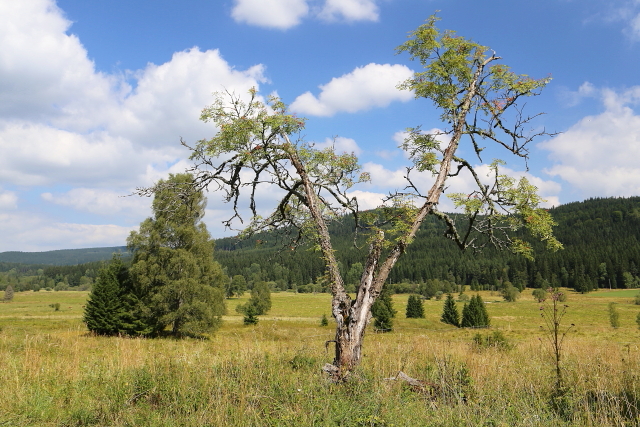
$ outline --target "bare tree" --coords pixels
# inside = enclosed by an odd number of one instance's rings
[[[309,238],[315,243],[323,258],[332,296],[332,314],[336,320],[335,359],[324,367],[336,380],[344,380],[360,361],[365,330],[371,318],[370,310],[391,270],[412,241],[426,216],[432,213],[447,224],[446,236],[454,240],[461,249],[481,248],[489,243],[531,257],[531,247],[522,240],[513,238],[513,232],[523,227],[553,250],[562,247],[552,234],[553,221],[547,212],[538,206],[541,201],[536,188],[525,179],[516,180],[500,173],[501,160],[491,163],[491,181],[484,182],[470,160],[457,156],[460,143],[468,143],[480,161],[484,141],[496,143],[515,156],[528,158],[527,144],[545,131],[528,133],[526,128],[535,116],[524,116],[520,98],[537,94],[549,82],[548,78],[538,80],[512,73],[506,65],[493,64],[501,58],[485,47],[446,31],[441,33],[435,26],[437,19],[434,15],[410,35],[409,40],[398,48],[398,52],[407,52],[424,66],[424,70],[399,85],[399,89],[412,90],[417,98],[429,98],[441,112],[441,119],[449,127],[434,134],[425,133],[418,127],[410,129],[403,146],[413,161],[406,174],[407,187],[388,196],[385,205],[374,211],[359,212],[357,199],[348,192],[356,183],[369,181],[369,176],[361,171],[355,155],[347,153],[339,154],[330,148],[319,150],[299,137],[306,121],[288,112],[285,104],[276,97],[262,103],[255,90],[250,91],[248,100],[229,92],[218,94],[213,105],[203,110],[201,120],[214,122],[219,131],[212,139],[199,141],[192,149],[194,186],[223,192],[225,201],[233,205],[233,215],[225,224],[241,218],[242,201],[246,200],[252,216],[244,234],[267,230],[295,230],[292,245]],[[357,230],[367,235],[369,248],[355,299],[347,295],[326,224],[346,214],[354,216]],[[468,222],[459,227],[452,217],[437,210],[447,179],[468,172],[478,187],[470,194],[448,194],[467,215]],[[277,186],[283,194],[270,216],[258,216],[256,196],[263,186]],[[432,174],[433,180],[427,191],[421,191],[411,173]],[[143,196],[162,190],[157,186],[137,191]]]

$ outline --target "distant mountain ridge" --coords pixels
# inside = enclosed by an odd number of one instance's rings
[[[29,264],[55,265],[57,266],[83,264],[86,263],[107,260],[111,259],[113,253],[130,254],[125,246],[118,246],[114,247],[106,247],[75,249],[68,249],[37,252],[24,252],[16,251],[0,252],[0,262],[12,263]]]

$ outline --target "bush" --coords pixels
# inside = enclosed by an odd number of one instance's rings
[[[59,311],[60,309],[60,303],[53,303],[49,305],[50,307],[54,309],[54,311]]]
[[[473,337],[473,344],[476,349],[481,350],[485,349],[494,348],[501,350],[509,350],[513,348],[513,346],[507,339],[501,331],[495,331],[491,334],[485,335],[478,333]]]
[[[608,304],[608,308],[610,323],[613,328],[617,328],[620,327],[619,313],[616,307],[616,302],[612,302]]]
[[[639,293],[635,296],[634,303],[636,305],[640,305],[640,293]]]
[[[538,303],[541,303],[545,301],[547,297],[547,291],[544,289],[540,288],[538,289],[534,289],[532,293],[532,296],[536,299]]]
[[[502,290],[502,295],[506,302],[514,302],[519,298],[520,294],[519,290],[511,284],[509,282]]]
[[[14,296],[14,290],[12,286],[10,285],[8,285],[5,290],[4,294],[4,298],[3,298],[5,302],[9,302],[13,300]]]

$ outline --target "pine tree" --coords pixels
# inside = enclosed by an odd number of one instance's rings
[[[100,270],[87,301],[85,308],[83,320],[90,331],[100,335],[114,335],[123,331],[122,318],[125,311],[125,307],[122,301],[122,297],[124,293],[124,285],[127,275],[127,270],[118,255],[114,255],[110,263],[105,267]]]
[[[256,314],[256,310],[254,306],[250,304],[246,304],[243,311],[245,315],[244,314],[243,323],[246,325],[255,325],[257,324],[259,320]]]
[[[441,321],[445,323],[453,325],[457,327],[460,327],[459,315],[453,295],[449,293],[445,301],[442,314]]]
[[[422,301],[419,296],[414,295],[410,295],[408,300],[406,312],[406,318],[424,318],[424,309]]]
[[[154,335],[162,334],[168,326],[174,336],[197,335],[217,329],[221,323],[221,317],[226,311],[224,299],[227,278],[213,256],[214,243],[202,221],[204,215],[206,200],[202,191],[193,189],[193,177],[188,174],[171,175],[166,181],[161,180],[157,185],[160,190],[154,192],[153,215],[141,223],[139,232],[132,232],[127,241],[129,249],[133,251],[134,257],[130,272],[135,295],[139,298],[139,306],[143,313],[147,334]]]
[[[490,320],[484,302],[478,293],[474,296],[472,296],[470,302],[463,307],[462,316],[461,327],[488,327],[490,324]]]
[[[13,300],[14,296],[14,290],[12,286],[11,285],[7,285],[7,286],[4,293],[4,298],[3,298],[5,302],[9,302]]]
[[[393,319],[397,311],[393,308],[393,304],[391,291],[388,286],[383,286],[382,291],[378,298],[371,307],[371,313],[374,318],[374,329],[383,332],[389,332],[393,330]]]

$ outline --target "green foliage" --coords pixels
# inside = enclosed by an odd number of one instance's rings
[[[93,288],[88,298],[85,308],[83,320],[90,331],[100,335],[115,335],[124,331],[123,318],[124,318],[126,309],[124,300],[126,291],[125,283],[128,279],[128,273],[119,256],[114,256],[108,265],[100,270]]]
[[[640,330],[640,313],[638,313],[638,315],[636,317],[636,322]]]
[[[382,291],[371,308],[371,313],[375,320],[374,323],[374,329],[380,332],[389,332],[393,331],[393,319],[397,312],[393,307],[392,295],[389,287],[384,285]]]
[[[329,325],[328,319],[326,315],[327,314],[323,314],[321,319],[320,324],[321,327],[325,327]]]
[[[54,311],[60,311],[61,304],[57,302],[55,303],[53,303],[49,305],[50,307],[54,309]]]
[[[257,281],[254,285],[251,291],[251,297],[248,302],[242,305],[238,305],[236,308],[237,312],[247,315],[249,310],[255,315],[262,315],[267,313],[271,308],[271,296],[270,289],[267,283],[263,281]]]
[[[613,302],[609,303],[608,308],[609,319],[611,327],[615,328],[619,328],[620,326],[620,314],[616,306],[616,302]]]
[[[534,289],[532,292],[532,296],[537,300],[537,302],[541,303],[545,301],[547,297],[547,292],[545,289],[539,288],[538,289]]]
[[[174,336],[188,335],[193,336],[212,331],[220,326],[222,314],[226,311],[224,300],[224,285],[227,280],[220,266],[213,258],[214,244],[202,220],[206,202],[202,191],[193,190],[193,177],[188,174],[178,174],[158,183],[152,206],[154,215],[141,223],[139,232],[132,232],[127,241],[128,245],[134,256],[130,272],[134,293],[139,298],[143,317],[147,327],[144,333],[154,335],[162,334],[169,325]]]
[[[520,295],[520,291],[509,282],[507,283],[506,283],[501,292],[503,297],[505,301],[510,302],[516,302]]]
[[[5,288],[3,300],[5,302],[10,302],[13,300],[14,296],[14,290],[12,286],[11,285],[7,285],[7,287]]]
[[[246,278],[242,275],[234,275],[230,282],[229,286],[227,290],[227,297],[231,297],[234,296],[238,297],[243,295],[247,288]]]
[[[464,305],[462,313],[462,319],[460,325],[462,327],[470,327],[474,328],[481,327],[490,327],[490,319],[485,305],[480,295],[477,294],[471,297],[469,303]]]
[[[492,334],[484,335],[477,333],[473,338],[473,343],[475,349],[482,350],[493,348],[504,351],[509,350],[513,348],[513,344],[511,344],[501,331],[495,330]]]
[[[443,312],[441,317],[441,321],[447,324],[450,324],[457,327],[460,327],[460,319],[459,315],[453,295],[449,293],[445,301],[443,308]]]
[[[257,324],[259,320],[257,316],[256,308],[252,305],[250,304],[246,304],[248,305],[244,306],[242,312],[244,313],[243,322],[246,325],[255,325]]]
[[[422,301],[420,297],[416,295],[410,295],[408,301],[406,311],[406,318],[424,318],[425,316],[424,311],[424,307]]]

